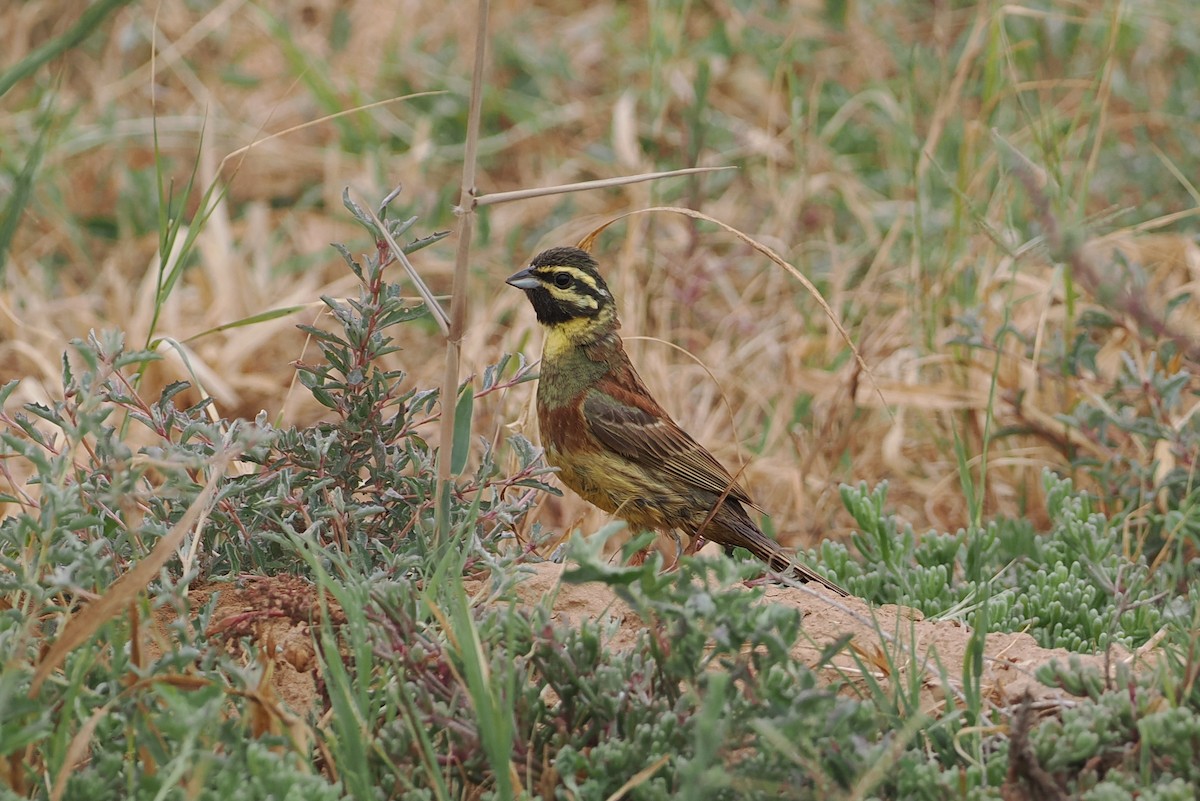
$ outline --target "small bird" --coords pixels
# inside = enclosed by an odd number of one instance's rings
[[[755,505],[747,493],[714,457],[679,426],[652,397],[623,349],[615,301],[589,252],[576,247],[556,247],[537,254],[528,267],[508,277],[507,283],[525,292],[545,333],[537,400],[538,418],[548,463],[558,468],[563,483],[594,505],[621,518],[636,529],[663,531],[682,530],[693,538],[694,547],[706,539],[724,546],[728,554],[736,547],[743,547],[777,571],[820,584],[844,597],[848,592],[810,569],[791,560],[779,544],[764,534],[745,511],[743,504]]]

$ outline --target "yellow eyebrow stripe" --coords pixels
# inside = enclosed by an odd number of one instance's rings
[[[577,280],[594,290],[598,288],[595,278],[583,270],[569,266],[554,266],[546,268],[542,268],[537,271],[549,276],[561,273],[569,274]]]

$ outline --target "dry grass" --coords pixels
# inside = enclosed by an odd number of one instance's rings
[[[985,428],[1015,432],[989,441],[985,514],[1038,512],[1041,468],[1065,466],[1064,430],[1053,418],[1108,380],[1105,374],[1070,380],[1048,374],[1009,339],[1002,359],[952,345],[962,314],[975,314],[989,333],[1005,321],[1047,348],[1070,327],[1062,278],[1034,242],[1033,212],[986,132],[996,126],[1016,147],[1048,163],[1071,216],[1134,209],[1102,227],[1174,292],[1196,287],[1200,258],[1190,239],[1171,233],[1144,235],[1195,191],[1171,174],[1196,175],[1196,123],[1163,112],[1177,83],[1171,3],[1154,3],[1123,22],[1136,42],[1105,48],[1116,10],[1071,2],[1047,13],[997,6],[855,4],[844,26],[825,18],[822,3],[806,2],[774,16],[735,4],[685,5],[687,14],[611,3],[542,6],[496,3],[478,187],[491,192],[689,165],[739,165],[738,174],[512,203],[483,211],[472,275],[465,367],[476,373],[508,350],[536,354],[540,336],[523,298],[502,280],[543,246],[575,241],[600,220],[665,201],[690,206],[760,238],[813,278],[852,334],[891,406],[885,410],[833,327],[794,279],[725,234],[669,215],[638,216],[609,230],[597,248],[621,305],[631,353],[650,387],[678,419],[727,463],[751,460],[744,475],[784,540],[800,545],[848,531],[836,489],[841,482],[889,480],[891,505],[916,525],[952,529],[969,523],[953,446],[957,433],[972,456],[983,453]],[[350,277],[329,242],[368,248],[340,206],[342,188],[370,206],[403,182],[401,205],[426,230],[453,226],[474,19],[426,2],[260,3],[226,0],[201,11],[180,3],[134,5],[118,12],[98,35],[4,98],[0,137],[20,153],[36,138],[37,102],[51,103],[57,116],[33,198],[18,230],[0,289],[0,380],[23,379],[12,404],[56,396],[64,343],[94,328],[120,326],[133,346],[151,337],[157,263],[152,122],[157,119],[161,165],[179,192],[196,160],[200,187],[223,181],[228,190],[202,228],[186,278],[167,301],[156,334],[183,340],[222,324],[287,305],[307,305],[298,315],[188,340],[191,363],[223,415],[311,422],[322,410],[294,385],[293,361],[313,354],[296,325],[322,313],[317,297],[351,292]],[[73,3],[36,1],[0,9],[11,63],[70,24]],[[490,439],[534,427],[528,384],[476,405],[476,433]],[[444,343],[432,326],[408,325],[395,360],[421,388],[439,383]],[[436,88],[447,96],[383,105],[273,139],[220,168],[224,156],[264,136],[356,106]],[[422,250],[416,265],[436,293],[449,290],[453,246]],[[570,496],[541,511],[553,525],[600,517]],[[1150,136],[1162,158],[1138,175],[1119,156]],[[1096,46],[1056,52],[1054,32],[1066,26]],[[152,370],[155,384],[188,376],[173,356]],[[1141,352],[1133,334],[1103,347]],[[1112,75],[1145,88],[1142,94],[1114,89]],[[1196,335],[1194,303],[1180,326]]]

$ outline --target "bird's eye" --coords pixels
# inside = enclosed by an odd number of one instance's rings
[[[572,279],[570,275],[566,273],[557,273],[554,277],[554,284],[559,288],[565,289],[571,285]]]

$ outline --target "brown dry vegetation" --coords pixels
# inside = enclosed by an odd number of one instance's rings
[[[1026,516],[1043,523],[1042,469],[1069,472],[1072,457],[1190,465],[1196,459],[1130,438],[1115,447],[1055,417],[1104,396],[1125,359],[1144,371],[1158,339],[1175,338],[1194,362],[1200,322],[1194,301],[1166,309],[1200,282],[1200,251],[1187,231],[1200,198],[1192,184],[1200,122],[1161,112],[1179,83],[1173,20],[1087,2],[1059,2],[1049,11],[992,3],[849,4],[845,21],[833,20],[835,3],[801,0],[784,12],[754,3],[650,4],[495,3],[477,187],[485,193],[700,165],[738,170],[481,208],[469,284],[464,373],[477,374],[507,351],[536,356],[541,335],[523,297],[502,280],[543,247],[572,242],[619,214],[658,205],[688,206],[731,225],[779,252],[819,287],[870,369],[865,375],[837,327],[791,275],[730,235],[676,214],[637,214],[608,229],[596,250],[619,300],[629,349],[648,385],[687,429],[742,475],[785,543],[804,546],[851,532],[838,492],[839,484],[889,481],[888,507],[917,527],[951,531],[972,522],[955,441],[977,486],[987,463],[980,517]],[[330,242],[372,250],[341,205],[342,189],[368,207],[403,183],[394,216],[419,215],[418,234],[455,227],[474,15],[423,1],[224,2],[133,4],[106,20],[102,31],[52,63],[54,81],[26,81],[4,95],[0,139],[11,152],[32,150],[42,123],[38,103],[53,110],[44,158],[0,276],[0,383],[21,379],[4,412],[61,395],[61,356],[70,339],[116,326],[132,348],[155,342],[164,359],[150,368],[143,395],[184,378],[214,397],[216,414],[306,425],[326,413],[296,381],[295,363],[318,358],[298,323],[322,324],[322,295],[353,296],[357,286]],[[836,668],[898,688],[916,676],[922,706],[936,717],[960,685],[971,632],[956,620],[911,621],[906,610],[816,601],[798,590],[771,588],[765,600],[804,609],[806,642],[792,651],[805,665],[824,662],[823,647],[849,632],[857,637]],[[244,635],[281,650],[253,699],[271,725],[295,723],[321,690],[308,611],[318,606],[308,584],[290,576],[240,577],[244,584],[192,586],[193,613],[221,588],[208,635],[223,648]],[[1025,690],[1053,694],[1030,679],[1033,669],[1065,651],[1038,648],[1028,634],[990,634],[981,689],[990,710],[1009,710]],[[194,167],[197,186],[177,204],[199,236],[180,285],[157,300],[160,232],[155,181],[182,197]],[[0,6],[6,62],[17,63],[73,23],[77,3],[48,1]],[[529,606],[555,592],[558,620],[603,619],[620,603],[608,585],[558,586],[559,566],[538,564],[518,591]],[[478,400],[473,433],[493,442],[520,431],[537,441],[531,382]],[[396,327],[401,351],[385,358],[420,389],[440,383],[445,341],[431,322]],[[1103,309],[1117,321],[1088,371],[1059,369],[1082,310]],[[604,518],[568,492],[531,515],[551,528],[595,530]],[[450,292],[454,245],[450,239],[413,256],[434,292]],[[33,493],[15,461],[0,464],[0,492]],[[144,647],[170,648],[173,609],[163,607]],[[646,623],[628,618],[610,630],[612,646],[634,644]],[[1065,54],[1055,33],[1067,26],[1093,45]],[[300,312],[219,331],[215,328],[291,305]],[[123,608],[143,584],[100,596]],[[1138,265],[1147,283],[1130,291],[1125,263]],[[200,198],[211,185],[222,190],[207,209]]]
[[[738,173],[513,203],[487,209],[473,258],[466,363],[475,372],[507,350],[536,354],[539,336],[521,295],[502,286],[503,278],[542,246],[573,241],[602,219],[662,201],[691,205],[770,244],[818,283],[849,329],[889,407],[847,355],[846,344],[792,277],[725,235],[667,215],[637,216],[602,237],[599,254],[621,302],[625,334],[674,342],[694,358],[654,340],[634,340],[629,347],[647,382],[679,419],[728,464],[750,460],[744,475],[785,541],[800,545],[847,532],[836,489],[840,482],[889,480],[892,507],[916,525],[951,530],[968,522],[953,451],[956,433],[978,455],[995,374],[995,427],[1013,434],[991,442],[985,512],[1038,515],[1042,466],[1063,467],[1072,444],[1052,416],[1103,385],[1105,374],[1070,382],[1048,375],[1014,348],[1000,363],[952,347],[957,318],[973,306],[990,331],[1006,317],[1033,341],[1052,341],[1063,323],[1063,282],[1036,247],[1023,249],[1031,211],[988,135],[998,113],[1021,101],[1040,110],[1003,130],[1017,148],[1031,148],[1042,124],[1097,109],[1098,138],[1132,141],[1148,131],[1168,162],[1182,159],[1180,122],[1121,100],[1106,82],[1063,76],[1055,59],[1016,61],[1028,42],[997,40],[998,31],[1029,16],[1039,24],[1107,25],[1111,11],[1076,2],[1044,15],[1007,6],[931,4],[916,16],[887,11],[833,25],[813,1],[782,17],[723,2],[653,17],[639,4],[544,4],[496,3],[478,187],[497,191],[682,166],[737,164]],[[294,303],[306,312],[187,341],[191,366],[224,415],[311,422],[322,410],[295,386],[292,362],[313,352],[294,324],[320,317],[319,294],[345,295],[352,283],[329,241],[368,248],[339,205],[343,187],[369,205],[403,182],[402,208],[422,217],[422,230],[453,226],[474,16],[424,2],[251,3],[231,0],[210,6],[133,4],[105,23],[105,31],[54,64],[58,81],[51,102],[62,112],[0,286],[0,380],[23,378],[12,404],[56,396],[64,342],[93,328],[119,326],[134,346],[151,336],[158,240],[152,204],[157,120],[159,157],[178,194],[198,159],[198,185],[228,188],[200,232],[194,262],[166,303],[155,335],[184,340],[219,325]],[[1198,280],[1197,251],[1185,237],[1145,235],[1169,221],[1135,213],[1104,229],[1177,290]],[[0,14],[9,62],[15,62],[72,21],[72,2],[8,4]],[[1151,95],[1172,81],[1170,22],[1139,18],[1140,43],[1119,65]],[[478,404],[475,433],[490,439],[532,427],[529,384]],[[439,379],[443,342],[430,325],[401,329],[404,351],[394,357],[418,387]],[[1166,202],[1135,181],[1113,179],[1087,195],[1083,215]],[[30,141],[38,119],[20,85],[5,98],[4,139]],[[352,107],[435,89],[449,93],[429,100],[395,102],[284,134],[225,161],[227,155],[258,140]],[[448,290],[452,246],[422,251],[416,265],[436,291]],[[963,224],[946,241],[923,241],[928,221],[973,210],[983,225]],[[550,524],[600,520],[569,496],[541,510]],[[1015,88],[986,98],[963,89],[986,69],[1000,69]],[[795,114],[799,102],[815,101],[833,85],[848,99],[833,115]],[[915,112],[872,88],[909,71]],[[1082,146],[1056,163],[1055,177],[1074,183],[1092,155]],[[721,29],[733,54],[698,57],[691,45]],[[181,361],[168,349],[151,377],[160,384],[188,375]],[[848,127],[877,149],[853,155],[832,144]],[[880,192],[879,171],[908,169],[907,192]],[[802,60],[753,52],[763,40],[795,48]],[[939,147],[950,129],[957,140],[957,164]],[[913,47],[930,57],[908,65],[897,59]],[[1105,348],[1140,352],[1131,335]],[[951,206],[929,208],[931,184]],[[1062,134],[1086,144],[1082,125]],[[708,128],[691,125],[699,102]],[[711,83],[697,99],[701,68]],[[700,129],[721,146],[693,140]]]

